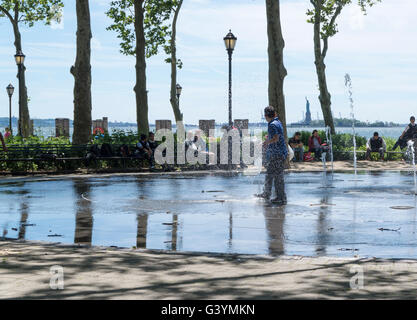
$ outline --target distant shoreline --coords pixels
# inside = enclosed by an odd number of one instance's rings
[[[55,127],[55,119],[34,119],[34,128],[44,128]],[[356,128],[393,128],[404,127],[408,125],[406,124],[374,125],[376,124],[364,125],[363,123],[354,124]],[[138,125],[135,123],[121,122],[109,122],[109,128],[124,128],[135,127]],[[306,125],[304,124],[293,124],[287,124],[287,128],[309,128],[313,129],[318,128],[325,128],[324,124],[319,123],[319,124]],[[9,119],[5,117],[0,117],[0,128],[9,127]],[[265,122],[253,122],[248,124],[251,127],[263,127],[268,124]],[[353,125],[336,125],[335,128],[351,128]],[[13,117],[12,120],[12,126],[17,128],[17,118]],[[198,127],[198,124],[185,124],[186,127]],[[216,127],[221,127],[225,125],[225,123],[216,123]],[[172,127],[176,128],[175,120],[172,123]],[[70,120],[70,127],[74,126],[73,125],[73,120]],[[155,123],[150,123],[150,127],[155,127]]]

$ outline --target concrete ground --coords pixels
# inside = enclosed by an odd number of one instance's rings
[[[41,179],[48,180],[57,180],[65,178],[71,178],[79,176],[100,177],[123,175],[141,176],[156,175],[201,175],[203,176],[209,174],[223,173],[226,171],[218,170],[178,171],[166,172],[151,172],[145,169],[122,169],[116,170],[112,169],[108,170],[102,169],[104,170],[85,170],[75,173],[52,173],[48,174],[44,173],[39,173],[20,175],[12,175],[6,174],[0,176],[0,180],[4,179],[23,180],[32,179],[37,180]],[[413,169],[409,164],[404,161],[357,161],[357,170],[374,171],[409,171]],[[288,172],[314,172],[323,170],[323,164],[319,161],[313,162],[305,162],[299,163],[291,162],[290,168],[287,169]],[[334,161],[334,170],[337,171],[350,172],[354,171],[354,165],[353,161]],[[331,163],[327,161],[327,169],[331,171]],[[243,172],[244,170],[239,169],[231,172]]]
[[[35,242],[0,241],[0,299],[415,299],[417,295],[417,261],[403,260],[357,259],[294,257],[279,257],[202,254],[175,253],[107,248],[82,248]],[[402,162],[378,162],[358,161],[358,170],[380,170],[409,171],[411,166]],[[50,269],[54,266],[63,267],[64,277],[64,290],[54,290],[50,288],[51,274]],[[290,171],[315,171],[322,170],[322,162],[293,164]],[[353,171],[353,162],[335,162],[335,171]],[[58,175],[45,177],[45,180],[67,177]],[[27,176],[12,179],[28,179]],[[140,175],[149,173],[136,173]]]
[[[33,242],[17,242],[1,241],[0,246],[0,299],[207,299],[415,299],[417,294],[417,261],[396,260],[319,258],[297,257],[285,257],[275,258],[260,256],[248,256],[201,254],[185,254],[103,248],[80,248]],[[50,288],[51,275],[50,271],[53,266],[63,267],[64,290],[54,290]],[[363,273],[363,288],[360,280]]]
[[[376,171],[408,171],[412,170],[412,166],[404,161],[357,161],[357,170]],[[303,162],[301,163],[292,163],[290,171],[323,171],[323,166],[322,162]],[[354,171],[354,165],[353,161],[334,161],[334,171]],[[331,163],[327,161],[327,169],[330,170],[331,168]]]

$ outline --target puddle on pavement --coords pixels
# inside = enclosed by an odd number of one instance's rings
[[[30,179],[14,183],[12,178],[0,184],[0,232],[9,238],[80,244],[186,251],[281,255],[332,256],[372,256],[384,258],[417,258],[416,198],[411,193],[413,176],[392,172],[383,172],[379,174],[360,174],[361,181],[352,181],[355,175],[347,173],[335,173],[333,181],[329,180],[330,188],[322,189],[322,173],[290,173],[286,176],[288,203],[286,207],[275,206],[253,197],[259,190],[264,177],[239,175],[155,176],[148,177],[128,176],[42,180]],[[398,232],[382,232],[388,230],[398,230]]]

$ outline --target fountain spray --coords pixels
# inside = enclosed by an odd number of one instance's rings
[[[326,128],[326,140],[328,141],[329,147],[330,156],[331,164],[332,175],[332,179],[333,181],[334,171],[334,164],[333,147],[332,140],[331,129],[328,125]]]
[[[354,163],[355,177],[355,181],[357,177],[357,164],[356,145],[356,140],[355,123],[354,108],[354,104],[352,96],[353,96],[352,89],[352,82],[349,74],[345,74],[345,86],[347,87],[349,95],[349,98],[351,110],[352,126],[353,132],[353,136],[354,156]]]
[[[323,165],[323,178],[322,180],[323,184],[323,188],[327,188],[327,171],[326,158],[326,154],[324,151],[321,156]]]
[[[410,140],[407,142],[408,146],[408,150],[412,158],[411,162],[413,167],[414,179],[414,194],[417,195],[417,176],[416,171],[415,154],[414,140]]]

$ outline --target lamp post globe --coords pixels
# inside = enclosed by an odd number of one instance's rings
[[[9,97],[9,129],[11,133],[12,134],[13,134],[12,123],[12,111],[11,113],[12,107],[12,98],[14,91],[15,88],[14,87],[12,84],[9,84],[6,88],[7,93]]]
[[[24,52],[20,51],[15,55],[15,60],[17,65],[20,66],[24,64],[25,58],[26,56],[22,53]]]
[[[230,29],[229,32],[224,39],[225,45],[227,50],[233,52],[234,49],[237,41],[237,39],[231,31]]]
[[[9,98],[10,96],[11,98],[14,92],[14,88],[15,89],[13,85],[11,84],[9,84],[6,88]]]

